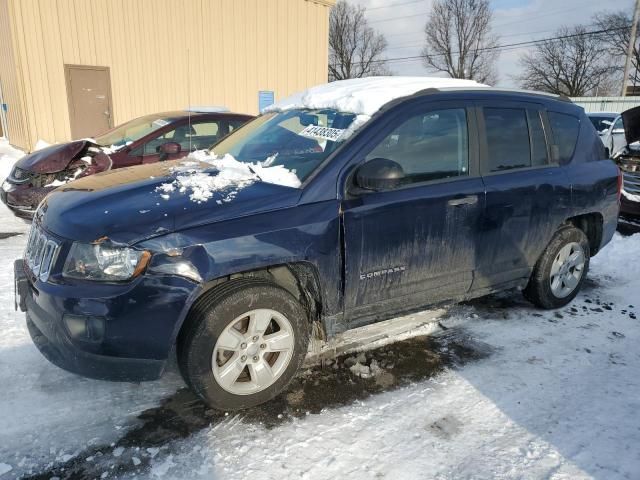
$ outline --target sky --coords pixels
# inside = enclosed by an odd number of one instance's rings
[[[632,12],[634,0],[618,0],[614,2],[603,0],[490,0],[493,11],[493,30],[500,38],[500,44],[508,44],[549,37],[561,26],[579,24],[592,25],[593,14],[606,10],[625,10]],[[420,55],[424,39],[423,28],[433,0],[347,0],[353,4],[359,4],[367,8],[367,16],[370,26],[384,34],[388,42],[387,59]],[[517,87],[517,81],[513,77],[519,73],[518,58],[531,47],[520,47],[501,52],[497,65],[499,78],[496,86],[507,87]],[[428,75],[429,72],[419,60],[390,61],[389,66],[395,75]]]

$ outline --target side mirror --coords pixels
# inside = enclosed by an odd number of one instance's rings
[[[356,185],[361,188],[375,191],[392,189],[398,186],[405,176],[403,169],[397,162],[383,158],[374,158],[361,165],[356,171],[355,180]]]
[[[175,142],[168,142],[159,146],[158,149],[159,153],[164,156],[178,154],[181,152],[181,146],[179,143]]]

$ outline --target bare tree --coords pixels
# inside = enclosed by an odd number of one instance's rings
[[[425,26],[425,45],[422,52],[425,67],[434,71],[445,72],[453,78],[470,79],[485,83],[494,83],[498,80],[495,65],[498,55],[498,37],[492,34],[491,29],[492,14],[488,0],[436,0],[432,8]]]
[[[633,20],[633,16],[621,10],[620,12],[600,12],[594,16],[594,23],[598,30],[604,31],[600,38],[609,46],[611,63],[615,71],[621,75],[619,77],[621,80],[624,69],[624,65],[631,33],[631,27]],[[632,84],[637,84],[640,79],[640,52],[638,45],[639,32],[635,41],[632,57],[632,66],[629,75],[629,79]]]
[[[345,0],[340,0],[333,8],[330,15],[329,44],[329,77],[330,81],[354,78],[359,78],[368,76],[390,74],[383,55],[387,45],[386,38],[369,26],[365,16],[365,11],[363,7],[350,5]]]
[[[520,64],[523,70],[522,74],[516,77],[524,88],[571,96],[581,96],[597,93],[603,93],[611,87],[611,80],[612,68],[608,60],[608,51],[600,35],[589,33],[585,26],[580,25],[572,27],[561,27],[554,36],[562,38],[550,39],[536,44],[533,51],[523,54],[520,58]]]

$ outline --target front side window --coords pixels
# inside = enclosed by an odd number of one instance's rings
[[[282,112],[267,113],[246,124],[216,145],[212,152],[219,156],[230,154],[238,161],[249,163],[261,162],[265,166],[282,166],[295,172],[300,181],[304,181],[345,140],[345,133],[355,118],[355,114],[339,112],[331,109],[315,110],[296,109]]]
[[[489,172],[498,172],[513,169],[530,167],[532,163],[531,158],[531,149],[527,119],[527,113],[526,109],[510,108],[483,108],[483,114],[485,126],[487,147],[487,154],[485,170]]]
[[[403,183],[408,184],[469,175],[469,151],[467,118],[465,108],[452,108],[432,111],[413,116],[392,131],[366,156],[365,161],[380,158],[391,160],[399,164],[403,169],[405,176]]]
[[[169,142],[175,142],[174,138],[177,130],[170,130],[149,141],[142,146],[142,155],[154,155],[158,154],[159,148],[162,145]],[[136,148],[136,152],[140,151]]]
[[[131,155],[136,156],[141,154],[146,156],[158,154],[160,146],[169,142],[174,142],[180,144],[182,152],[190,152],[209,148],[221,138],[228,133],[229,127],[226,122],[210,120],[209,121],[193,123],[190,125],[186,123],[164,133],[144,144],[141,149],[139,148],[131,152]]]

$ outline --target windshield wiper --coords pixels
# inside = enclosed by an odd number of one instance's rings
[[[248,167],[251,172],[252,173],[262,182],[263,180],[261,178],[249,164]]]

